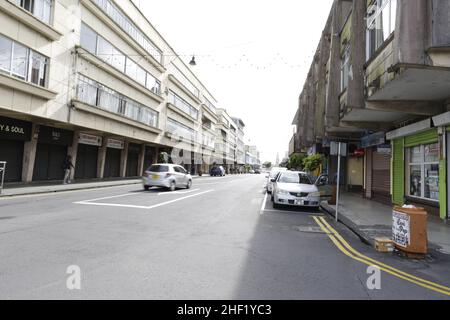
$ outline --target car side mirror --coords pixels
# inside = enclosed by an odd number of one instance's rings
[[[276,179],[271,179],[271,182],[276,182]]]

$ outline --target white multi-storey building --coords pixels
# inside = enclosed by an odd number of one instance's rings
[[[2,22],[0,33],[0,161],[7,161],[6,181],[25,182],[62,179],[63,173],[61,166],[68,154],[75,166],[73,173],[75,179],[92,179],[139,176],[148,165],[159,160],[158,156],[162,151],[175,155],[172,160],[179,160],[192,172],[209,170],[209,159],[216,154],[217,130],[223,130],[229,135],[231,119],[227,118],[228,125],[221,122],[215,106],[216,100],[131,0],[0,0],[0,18]],[[233,159],[229,150],[224,150],[225,159]]]

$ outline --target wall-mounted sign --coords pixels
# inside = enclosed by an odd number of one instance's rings
[[[95,146],[102,146],[102,143],[103,139],[104,138],[93,135],[81,133],[79,135],[79,141],[77,141],[81,144],[83,144]]]
[[[107,142],[107,146],[108,148],[117,149],[124,149],[124,141],[113,139],[108,139]]]
[[[0,139],[15,140],[26,141],[30,141],[31,137],[31,132],[32,124],[28,122],[9,118],[4,117],[0,117]]]
[[[347,143],[341,143],[333,141],[330,144],[330,155],[335,156],[337,156],[339,152],[339,144],[341,148],[340,153],[341,156],[346,157],[347,155]]]
[[[362,148],[368,148],[374,146],[381,145],[386,143],[386,136],[384,132],[378,132],[373,134],[364,136],[361,140],[361,144]]]
[[[377,147],[377,153],[381,154],[390,155],[392,150],[391,147],[391,145],[387,144],[383,144],[385,145],[381,145]]]
[[[353,152],[353,156],[358,157],[363,157],[365,154],[365,150],[363,149],[357,149]]]
[[[71,146],[73,142],[73,132],[67,130],[51,127],[44,126],[40,126],[39,129],[38,142],[43,143],[53,144],[67,146]]]

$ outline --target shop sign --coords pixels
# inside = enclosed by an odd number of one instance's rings
[[[381,145],[386,143],[386,137],[384,132],[378,132],[373,134],[364,136],[361,140],[361,144],[362,148],[368,148],[374,146]]]
[[[377,147],[377,153],[382,154],[390,155],[391,153],[391,145],[387,144],[383,145],[381,145]]]
[[[81,133],[79,135],[79,143],[82,144],[90,145],[95,146],[102,146],[102,137]]]
[[[67,130],[56,128],[44,126],[39,126],[39,135],[38,142],[43,143],[55,144],[60,145],[67,146],[71,146],[73,142],[73,132]]]
[[[107,142],[107,146],[108,148],[117,149],[124,149],[124,141],[113,139],[108,139]]]
[[[363,149],[356,149],[353,154],[353,156],[359,157],[363,157],[365,154],[365,150]]]
[[[396,211],[393,211],[393,224],[392,229],[393,239],[394,243],[402,247],[408,247],[410,244],[410,215]]]
[[[28,122],[18,120],[4,117],[0,117],[0,139],[14,140],[25,141],[30,141],[31,137],[31,132],[32,124]]]

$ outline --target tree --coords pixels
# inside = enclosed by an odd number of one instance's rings
[[[158,157],[159,163],[169,163],[170,157],[170,155],[166,152],[161,152]]]
[[[316,154],[307,157],[303,160],[304,170],[305,170],[309,172],[313,172],[319,168],[323,162],[324,160],[324,156],[320,154]]]
[[[280,164],[280,167],[287,168],[289,163],[289,158],[284,158]]]
[[[268,161],[264,163],[263,166],[264,168],[268,169],[272,167],[272,162]]]
[[[304,164],[303,162],[306,157],[305,154],[297,153],[293,154],[292,154],[289,159],[288,168],[292,170],[296,170],[300,171],[303,170],[304,166]]]

